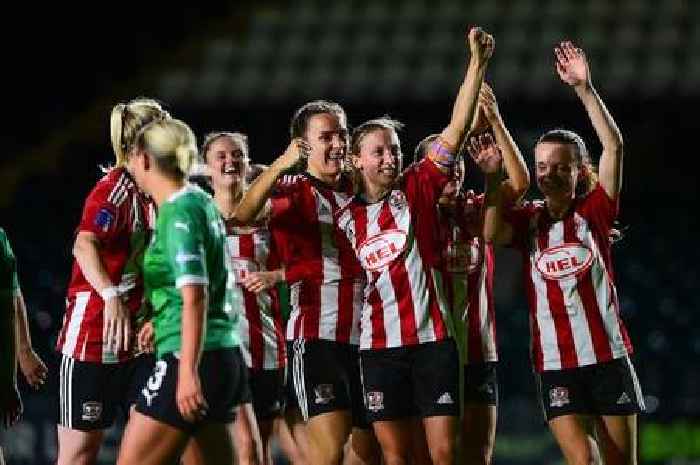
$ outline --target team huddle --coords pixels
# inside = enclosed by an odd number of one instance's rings
[[[416,147],[412,163],[404,168],[399,122],[386,116],[363,122],[350,131],[346,113],[338,103],[318,99],[302,106],[292,116],[289,147],[270,166],[255,165],[244,133],[220,131],[207,134],[199,150],[192,130],[153,100],[142,97],[114,107],[111,117],[111,139],[116,161],[87,197],[73,248],[75,257],[57,349],[61,353],[57,464],[95,464],[103,434],[120,410],[128,417],[117,464],[272,464],[272,438],[293,465],[490,464],[495,444],[498,394],[494,292],[495,246],[513,247],[521,253],[531,338],[531,358],[544,418],[568,463],[636,464],[637,415],[645,406],[631,360],[632,346],[620,314],[610,249],[622,178],[623,137],[593,85],[585,54],[568,41],[555,46],[556,72],[581,100],[603,149],[596,169],[580,136],[563,128],[545,132],[534,145],[534,176],[543,200],[523,201],[531,183],[527,165],[501,116],[494,91],[483,79],[495,48],[492,35],[473,27],[466,40],[470,58],[448,122],[441,133],[427,136]],[[469,167],[483,172],[484,193],[463,190]],[[204,187],[194,182],[194,171],[206,178]]]

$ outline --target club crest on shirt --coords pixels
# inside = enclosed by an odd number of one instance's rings
[[[93,401],[88,401],[83,403],[82,408],[82,419],[91,422],[95,422],[99,420],[101,416],[103,408],[101,402]]]
[[[396,229],[392,229],[383,231],[365,240],[357,249],[359,258],[363,268],[372,271],[382,271],[388,267],[390,263],[400,256],[406,247],[407,239],[407,234],[403,231]]]
[[[568,388],[564,387],[555,387],[550,389],[549,393],[550,407],[562,407],[570,403],[569,394]]]
[[[390,194],[389,201],[390,205],[395,208],[400,209],[406,206],[407,202],[405,194],[401,191],[395,190]]]
[[[593,260],[593,255],[590,249],[581,244],[575,243],[566,243],[561,245],[544,250],[536,260],[535,266],[545,279],[552,280],[562,280],[582,273],[588,270],[592,264]]]
[[[379,391],[371,391],[366,393],[366,401],[367,409],[372,412],[376,412],[384,409],[383,396],[383,392]]]

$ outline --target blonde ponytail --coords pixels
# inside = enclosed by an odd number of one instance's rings
[[[111,113],[110,120],[110,135],[112,146],[115,156],[115,166],[122,167],[126,165],[129,153],[135,145],[138,134],[143,127],[152,122],[170,118],[169,113],[162,108],[161,104],[154,100],[149,98],[139,97],[128,102],[116,104]]]

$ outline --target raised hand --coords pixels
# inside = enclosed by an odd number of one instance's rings
[[[479,27],[474,27],[469,31],[468,38],[469,46],[472,57],[472,59],[476,59],[478,63],[482,64],[487,62],[491,57],[494,51],[495,43],[493,36],[489,34]]]
[[[584,86],[590,83],[591,79],[589,66],[585,54],[580,48],[576,48],[570,41],[564,41],[555,47],[554,51],[556,58],[556,69],[562,81],[571,86],[576,87]]]
[[[499,110],[494,91],[486,82],[483,82],[480,91],[478,100],[480,109],[481,110],[491,126],[498,122],[501,118]]]
[[[502,157],[501,152],[490,133],[486,133],[478,136],[471,137],[467,146],[467,150],[479,168],[486,174],[492,174],[496,173],[501,169]]]
[[[311,148],[308,142],[301,138],[294,138],[285,151],[274,163],[280,170],[286,170],[294,167],[304,159],[308,158]]]

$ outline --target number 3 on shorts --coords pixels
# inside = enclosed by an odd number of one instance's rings
[[[150,407],[153,399],[158,395],[158,391],[160,388],[167,370],[167,362],[163,360],[158,360],[153,373],[149,378],[145,386],[142,390],[142,393],[146,400],[148,406]]]

